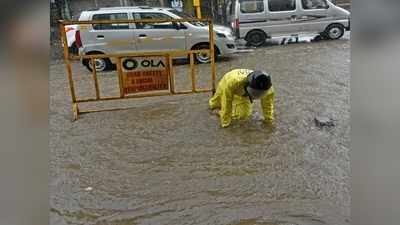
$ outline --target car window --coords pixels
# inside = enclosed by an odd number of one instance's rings
[[[161,22],[163,23],[157,22],[159,23],[136,23],[136,28],[139,29],[175,29],[172,22]],[[135,13],[135,19],[173,19],[170,16],[162,13]]]
[[[93,15],[92,20],[119,20],[128,19],[128,14],[126,13],[110,13],[106,14],[97,14]],[[93,29],[98,30],[106,30],[125,29],[129,29],[129,24],[94,24],[93,27]]]
[[[327,4],[326,0],[302,0],[302,3],[303,9],[324,9],[328,8],[328,4]]]
[[[263,12],[264,10],[264,0],[240,0],[240,11],[243,13],[256,13]]]
[[[292,11],[296,9],[296,0],[269,0],[268,3],[269,10],[272,12],[283,11]]]

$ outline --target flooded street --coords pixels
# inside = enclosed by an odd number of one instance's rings
[[[217,61],[217,75],[220,79],[223,74],[235,68],[257,68],[265,70],[271,75],[276,92],[275,96],[276,124],[272,128],[259,121],[262,114],[258,101],[250,121],[235,121],[229,128],[220,128],[219,119],[208,111],[208,101],[211,93],[137,99],[82,105],[82,108],[89,107],[129,106],[134,108],[128,110],[83,114],[77,121],[72,122],[71,104],[64,62],[53,62],[50,68],[50,188],[50,221],[52,225],[190,225],[350,225],[350,166],[349,162],[350,102],[350,42],[348,37],[340,40],[262,47],[250,52],[242,53]],[[89,74],[84,67],[77,63],[73,68],[80,73],[75,78],[79,97],[94,97],[94,90]],[[101,95],[119,95],[118,80],[114,72],[99,75]],[[175,66],[177,88],[190,88],[189,69],[187,63]],[[209,81],[209,65],[198,65],[198,84],[205,87]],[[336,126],[322,129],[315,126],[314,118],[321,115],[332,118]]]

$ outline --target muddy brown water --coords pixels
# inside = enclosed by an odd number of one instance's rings
[[[132,106],[130,110],[84,114],[77,122],[71,122],[70,99],[64,65],[60,62],[54,62],[50,67],[50,147],[51,151],[50,168],[50,224],[131,225],[176,225],[180,224],[219,225],[349,225],[350,205],[349,125],[350,61],[350,44],[348,39],[315,43],[305,43],[256,49],[254,52],[244,53],[218,61],[218,78],[233,68],[261,68],[271,73],[276,91],[276,123],[273,128],[260,122],[261,113],[259,103],[255,104],[253,117],[247,121],[236,121],[227,129],[220,128],[219,120],[207,110],[208,94],[148,98],[100,104],[86,105],[82,107]],[[74,77],[79,87],[78,96],[93,96],[94,92],[89,75],[81,65],[77,64],[73,68],[79,74]],[[98,74],[103,95],[119,93],[114,73]],[[176,65],[178,88],[190,87],[188,65]],[[314,125],[313,118],[320,115],[328,116],[334,119],[336,127],[320,129]],[[210,75],[206,64],[198,67],[198,84],[206,86]]]

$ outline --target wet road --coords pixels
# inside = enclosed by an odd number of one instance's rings
[[[260,122],[260,106],[256,105],[252,119],[248,121],[236,121],[227,129],[220,128],[218,118],[207,111],[207,104],[210,94],[147,98],[115,103],[95,104],[99,107],[106,105],[128,105],[134,107],[128,110],[96,113],[82,115],[78,121],[71,123],[70,99],[64,65],[55,61],[50,67],[50,147],[51,151],[50,168],[50,224],[131,225],[179,225],[183,224],[214,225],[349,225],[350,203],[349,127],[350,112],[350,43],[347,38],[342,40],[295,44],[259,48],[252,52],[244,53],[219,61],[217,71],[219,79],[228,70],[244,67],[264,69],[272,75],[276,93],[276,124],[273,129]],[[95,91],[83,66],[74,65],[79,74],[75,77],[79,91],[78,96],[93,96]],[[112,73],[99,75],[102,94],[118,94],[117,81]],[[313,118],[320,115],[332,117],[335,121],[336,127],[320,129],[314,125]],[[189,83],[187,65],[178,65],[176,69],[178,88],[183,88],[185,82]],[[199,70],[199,84],[205,86],[208,78],[207,65],[200,65]]]

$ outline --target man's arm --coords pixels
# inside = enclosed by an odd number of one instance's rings
[[[261,103],[263,111],[265,122],[267,122],[272,123],[274,120],[274,95],[275,95],[273,87],[271,87],[272,89],[261,99]]]

